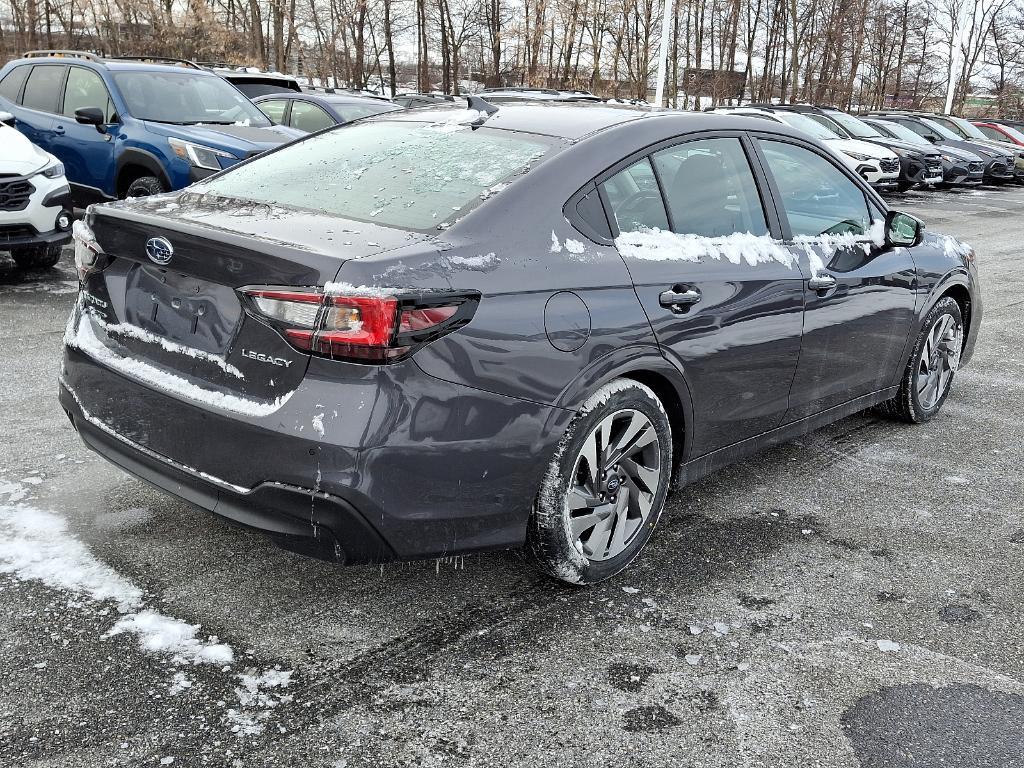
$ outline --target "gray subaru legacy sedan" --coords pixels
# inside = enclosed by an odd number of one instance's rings
[[[937,413],[973,349],[983,313],[972,248],[952,238],[927,232],[916,218],[892,210],[829,149],[783,124],[745,117],[577,104],[490,105],[473,97],[470,102],[385,114],[321,132],[226,170],[179,192],[93,207],[74,230],[81,291],[67,328],[59,400],[86,444],[122,469],[204,509],[267,532],[286,548],[345,564],[525,548],[545,573],[570,583],[590,584],[621,572],[650,540],[670,491],[756,451],[873,406],[904,422],[925,422]]]

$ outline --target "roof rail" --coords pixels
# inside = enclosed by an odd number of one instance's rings
[[[131,55],[127,56],[123,56],[109,57],[113,60],[132,61],[138,61],[156,63],[171,63],[184,65],[191,68],[198,69],[205,69],[194,61],[185,59],[159,56],[146,56]]]
[[[84,59],[96,62],[102,62],[103,60],[99,55],[84,51],[53,49],[41,49],[29,51],[23,54],[23,58],[77,58]]]

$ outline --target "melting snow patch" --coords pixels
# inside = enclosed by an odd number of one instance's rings
[[[969,480],[965,478],[957,476],[947,476],[942,479],[948,484],[955,485],[965,485],[969,484]]]
[[[550,253],[560,253],[562,250],[562,246],[559,240],[554,231],[552,231],[551,236],[551,240]]]
[[[639,591],[639,589],[633,587],[625,586],[621,590],[627,594],[637,594]]]
[[[355,286],[351,284],[342,282],[327,282],[324,286],[324,294],[330,296],[349,296],[372,297],[384,297],[394,295],[394,291],[387,288],[372,286]]]
[[[706,258],[725,260],[737,265],[744,262],[751,266],[762,263],[777,262],[791,269],[796,265],[796,259],[792,252],[781,243],[768,236],[756,236],[749,233],[737,233],[721,237],[706,237],[689,234],[678,234],[657,229],[621,233],[615,242],[622,254],[641,259],[659,261],[679,260],[697,263]]]
[[[171,655],[175,663],[212,664],[222,665],[233,663],[234,657],[232,649],[224,644],[199,640],[196,636],[201,625],[191,625],[179,619],[168,617],[150,609],[144,609],[123,617],[104,635],[104,639],[124,633],[136,634],[140,646],[144,651]]]
[[[900,644],[889,640],[881,639],[876,642],[878,650],[884,653],[894,653],[900,650]]]
[[[322,438],[325,435],[324,420],[325,413],[320,413],[313,416],[312,423],[313,428]]]
[[[474,271],[488,271],[497,268],[501,262],[493,251],[485,255],[480,255],[469,257],[452,256],[447,258],[449,262],[452,266],[463,268]]]
[[[233,649],[213,636],[203,639],[197,637],[199,627],[146,607],[142,590],[92,555],[86,546],[69,533],[66,523],[59,515],[14,502],[21,497],[18,485],[0,479],[0,495],[8,498],[0,505],[0,572],[23,581],[38,581],[51,588],[64,590],[96,602],[113,601],[122,615],[102,637],[106,638],[125,633],[135,635],[142,651],[168,656],[177,664],[207,664],[229,673],[234,657]],[[269,709],[291,699],[290,695],[266,693],[267,688],[285,688],[290,684],[292,672],[273,669],[261,673],[248,669],[235,677],[241,684],[236,690],[241,708],[260,708],[254,713],[231,709],[227,716],[235,734],[261,733]],[[192,682],[182,671],[176,671],[169,685],[170,694],[175,695],[192,686]],[[109,609],[103,608],[96,612],[103,617]],[[44,669],[45,661],[35,666]]]
[[[947,235],[938,235],[939,244],[943,247],[944,255],[948,258],[956,260],[960,260],[968,258],[974,251],[970,245],[962,242],[955,238]]]
[[[686,663],[691,666],[696,666],[700,664],[702,660],[702,654],[687,654],[684,658]]]
[[[124,336],[147,343],[157,345],[169,352],[186,356],[213,364],[226,373],[240,379],[244,379],[244,374],[236,367],[226,362],[224,358],[207,352],[174,342],[152,333],[142,328],[126,323],[108,324],[98,318],[94,318],[95,323],[106,330],[108,334]]]
[[[578,255],[584,253],[585,247],[582,242],[572,239],[566,239],[565,244],[565,248],[569,253]]]
[[[467,109],[453,112],[449,111],[436,111],[436,119],[424,127],[431,130],[447,133],[458,131],[469,127],[474,123],[487,119],[487,113],[477,110]],[[429,118],[430,114],[418,113]]]
[[[292,391],[270,402],[264,402],[200,387],[182,377],[138,360],[119,355],[102,343],[94,332],[91,313],[82,313],[76,333],[66,332],[65,345],[78,349],[109,368],[180,397],[241,414],[256,417],[267,416],[278,410],[291,397]]]

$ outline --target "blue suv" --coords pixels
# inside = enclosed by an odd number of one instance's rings
[[[284,126],[276,126],[238,90],[218,75],[186,61],[156,64],[149,58],[104,58],[78,51],[32,51],[0,68],[0,109],[13,113],[17,128],[34,143],[63,161],[76,205],[175,190],[260,153],[306,134]]]

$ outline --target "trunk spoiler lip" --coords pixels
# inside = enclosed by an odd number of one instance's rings
[[[330,242],[338,244],[334,247],[317,247],[297,242],[220,226],[207,222],[200,222],[190,219],[125,207],[116,203],[88,207],[86,221],[93,227],[98,219],[107,218],[154,228],[154,232],[176,232],[189,236],[213,239],[250,250],[280,256],[282,248],[297,254],[311,254],[336,260],[339,266],[347,261],[376,256],[417,243],[424,243],[436,240],[436,235],[409,230],[394,229],[393,242],[383,243],[364,237],[358,245],[348,246],[343,245],[346,225],[367,226],[362,222],[339,218]],[[390,229],[370,224],[380,231]],[[343,252],[349,250],[356,251],[352,253]],[[352,234],[362,234],[357,231]]]

